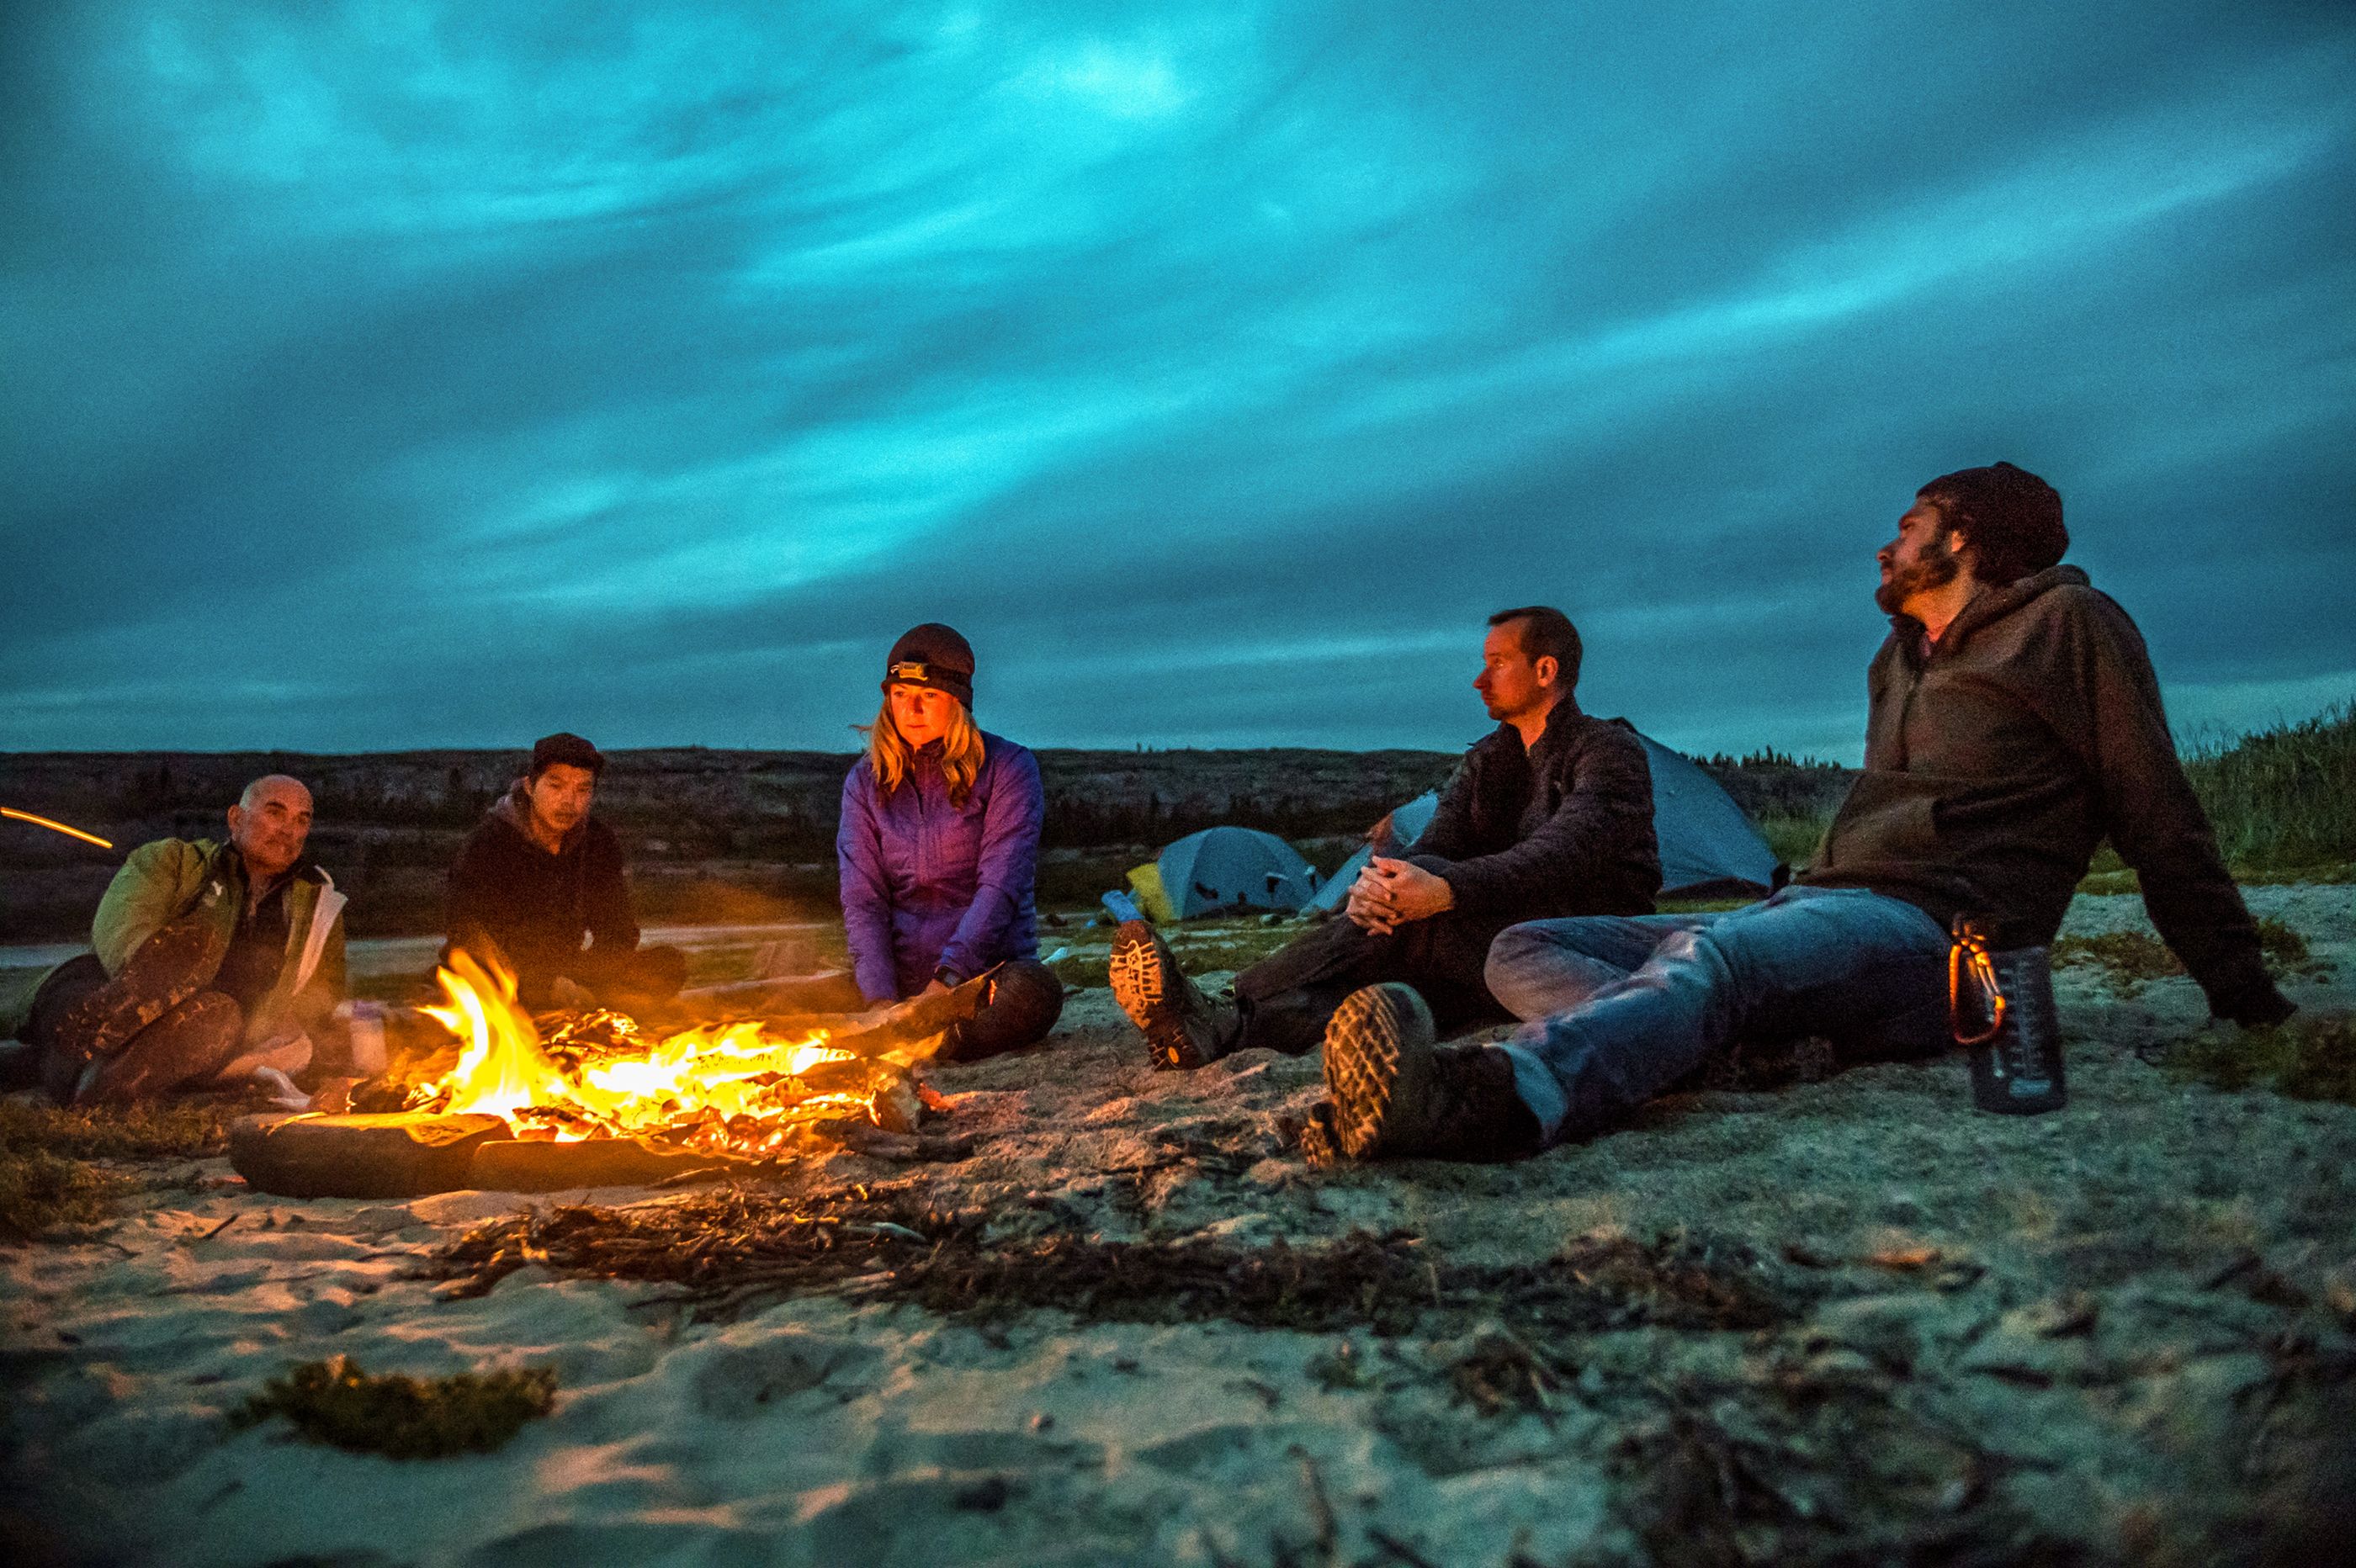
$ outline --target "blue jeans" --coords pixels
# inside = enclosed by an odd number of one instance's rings
[[[1948,1040],[1945,987],[1948,936],[1932,917],[1909,903],[1862,890],[1787,887],[1762,902],[1719,914],[1558,919],[1509,926],[1492,944],[1484,975],[1491,992],[1526,1023],[1503,1046],[1515,1063],[1517,1087],[1552,1143],[1608,1126],[1741,1037],[1827,1036],[1847,1059],[1920,1056],[1942,1051]]]

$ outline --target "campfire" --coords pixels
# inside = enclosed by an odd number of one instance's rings
[[[750,1159],[772,1156],[798,1142],[813,1124],[859,1117],[892,1131],[907,1131],[916,1121],[915,1092],[906,1070],[915,1053],[905,1043],[868,1056],[830,1044],[830,1031],[818,1028],[782,1037],[756,1020],[653,1036],[626,1015],[603,1010],[573,1016],[555,1025],[544,1041],[531,1017],[516,1003],[513,977],[458,952],[436,976],[449,1005],[421,1009],[456,1034],[462,1047],[455,1066],[411,1088],[405,1109],[457,1115],[488,1114],[509,1122],[518,1141],[561,1141],[641,1136],[675,1147]]]
[[[518,1002],[513,976],[460,952],[436,976],[445,1003],[415,1009],[453,1037],[418,1077],[369,1081],[352,1092],[359,1111],[246,1118],[231,1130],[231,1164],[254,1188],[288,1196],[396,1197],[467,1187],[530,1190],[701,1179],[845,1148],[897,1158],[961,1157],[969,1140],[914,1136],[926,1107],[911,1069],[936,1051],[943,1029],[980,1004],[987,979],[873,1017],[755,1019],[658,1032],[615,1010],[532,1017]]]

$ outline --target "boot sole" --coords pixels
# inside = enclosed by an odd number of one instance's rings
[[[1173,959],[1153,933],[1137,933],[1125,925],[1118,933],[1108,963],[1109,979],[1117,1004],[1146,1040],[1154,1065],[1179,1070],[1196,1070],[1215,1059],[1202,1052],[1189,1035],[1183,1015],[1183,1004],[1173,997]],[[1176,984],[1186,984],[1181,976]]]
[[[1148,1030],[1155,1021],[1166,991],[1160,957],[1151,938],[1139,938],[1125,928],[1118,933],[1108,960],[1109,980],[1116,1001],[1131,1022],[1141,1030]]]
[[[1430,1013],[1418,994],[1404,985],[1387,984],[1360,989],[1344,1000],[1328,1028],[1323,1055],[1325,1077],[1333,1109],[1334,1132],[1344,1153],[1355,1160],[1387,1152],[1404,1152],[1429,1102],[1434,1083]]]

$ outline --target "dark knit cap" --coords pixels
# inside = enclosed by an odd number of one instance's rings
[[[894,683],[931,688],[955,696],[969,710],[972,708],[975,658],[970,645],[961,635],[945,624],[929,623],[912,627],[894,643],[889,656],[883,687],[886,691]]]
[[[536,778],[551,765],[564,764],[588,769],[594,775],[601,774],[606,761],[592,743],[581,736],[568,732],[558,732],[541,738],[534,743],[529,776]]]
[[[2060,496],[2045,480],[2006,461],[1942,475],[1922,487],[1919,496],[1938,504],[1947,523],[1978,553],[1977,577],[1993,584],[2008,582],[2056,565],[2070,544]]]

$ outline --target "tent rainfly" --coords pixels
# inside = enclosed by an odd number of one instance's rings
[[[1741,810],[1719,784],[1691,760],[1648,737],[1642,736],[1652,777],[1655,823],[1663,870],[1662,895],[1690,898],[1763,895],[1774,886],[1781,863]]]
[[[1439,802],[1439,792],[1430,791],[1395,808],[1390,815],[1392,853],[1410,848],[1430,822]],[[1354,852],[1319,889],[1306,907],[1338,912],[1346,900],[1350,887],[1371,859],[1375,849],[1371,844]]]
[[[1297,911],[1306,904],[1317,888],[1317,873],[1291,846],[1273,834],[1234,827],[1215,827],[1180,838],[1165,848],[1156,860],[1128,873],[1137,904],[1156,922],[1184,919],[1236,908]]]

